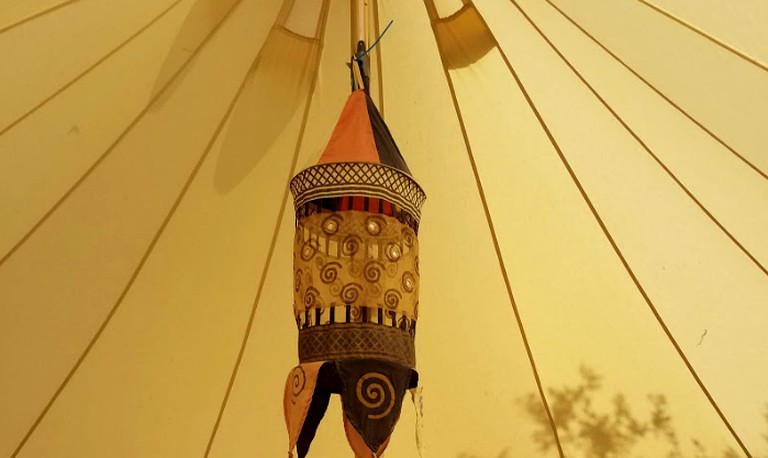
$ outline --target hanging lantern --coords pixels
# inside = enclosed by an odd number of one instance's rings
[[[305,457],[332,394],[341,394],[345,429],[350,445],[359,457],[381,456],[398,419],[406,390],[416,388],[417,378],[414,343],[418,313],[419,274],[418,227],[425,194],[413,178],[388,129],[370,98],[363,90],[356,90],[349,99],[319,163],[298,173],[290,184],[295,203],[296,227],[294,246],[294,312],[299,334],[299,364],[288,376],[284,401],[290,453],[296,446],[300,457]]]

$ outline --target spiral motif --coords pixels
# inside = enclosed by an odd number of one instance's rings
[[[402,295],[398,290],[394,289],[388,289],[384,294],[384,304],[387,308],[392,309],[396,309],[398,306],[402,297]]]
[[[339,279],[338,281],[334,281],[329,287],[329,290],[331,294],[335,296],[339,296],[342,288],[343,284]]]
[[[395,405],[395,399],[396,395],[394,387],[388,377],[380,373],[372,372],[364,375],[359,379],[356,388],[356,393],[357,399],[365,408],[374,411],[366,416],[371,420],[382,419],[391,413]]]
[[[379,283],[370,283],[372,284],[368,284],[365,290],[365,295],[368,297],[379,297],[381,294],[381,287]]]
[[[322,229],[325,233],[329,235],[333,235],[337,233],[339,229],[342,218],[337,214],[332,214],[323,220],[322,225]]]
[[[386,272],[388,276],[392,278],[396,277],[397,274],[399,270],[399,267],[397,263],[389,263],[386,267]]]
[[[371,283],[375,283],[379,281],[381,277],[382,271],[384,268],[384,264],[374,260],[367,262],[363,270],[363,276],[365,280]]]
[[[301,288],[302,284],[302,275],[303,273],[301,269],[297,269],[295,273],[294,282],[294,288],[296,292],[299,292]]]
[[[319,275],[322,282],[326,284],[330,284],[334,282],[338,277],[339,271],[342,267],[341,263],[335,262],[329,262],[323,266],[321,270]]]
[[[360,306],[351,306],[350,309],[350,318],[352,322],[356,322],[361,321],[362,317],[362,307]]]
[[[317,251],[318,245],[316,240],[311,239],[303,243],[300,254],[303,261],[307,261],[311,260],[315,255]]]
[[[301,366],[296,366],[298,367],[294,368],[291,374],[291,382],[292,394],[295,398],[303,391],[306,385],[306,374]]]
[[[347,283],[342,287],[340,292],[340,296],[344,303],[348,304],[352,304],[357,302],[363,290],[362,284],[354,283]]]
[[[385,226],[386,222],[382,217],[378,216],[371,216],[366,219],[365,227],[367,232],[371,235],[375,236],[379,235],[382,231],[383,227]]]
[[[359,250],[362,243],[362,239],[356,235],[352,234],[345,237],[342,241],[341,247],[341,251],[342,255],[350,256],[354,256]]]
[[[413,292],[416,284],[414,276],[411,272],[404,272],[402,276],[402,286],[403,290],[409,293]]]
[[[361,276],[362,275],[363,267],[363,263],[360,261],[353,260],[348,264],[347,269],[348,271],[351,276],[357,278]]]
[[[318,301],[320,293],[316,288],[309,286],[305,292],[304,297],[304,304],[306,309],[315,307],[319,305],[319,301]]]
[[[393,262],[397,262],[401,258],[402,254],[402,249],[395,243],[390,243],[385,246],[385,255],[389,261]]]
[[[411,247],[414,245],[415,237],[415,235],[412,229],[406,227],[402,229],[401,234],[403,242],[406,246]]]

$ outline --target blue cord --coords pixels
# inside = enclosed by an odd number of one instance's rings
[[[379,36],[368,49],[360,54],[355,56],[355,60],[359,60],[365,57],[378,43],[393,23],[394,22],[392,19]]]

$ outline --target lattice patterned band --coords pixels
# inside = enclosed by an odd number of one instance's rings
[[[318,164],[301,171],[291,180],[290,187],[294,200],[295,209],[299,209],[302,205],[310,201],[324,198],[357,195],[382,198],[401,206],[419,221],[421,208],[426,198],[425,193],[415,181],[405,173],[395,168],[380,164],[359,162],[343,162]]]
[[[361,358],[370,358],[391,361],[415,369],[415,353],[413,336],[408,332],[396,327],[370,323],[360,323],[358,324],[338,324],[313,327],[301,330],[299,336],[299,358],[302,363]]]

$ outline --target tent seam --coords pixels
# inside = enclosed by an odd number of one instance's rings
[[[13,458],[17,456],[56,401],[67,386],[69,382],[95,346],[132,288],[153,251],[179,207],[206,160],[216,141],[223,129],[241,93],[245,80],[231,102],[222,119],[219,123],[210,140],[166,216],[154,236],[123,290],[105,319],[77,361],[24,438],[11,456]]]
[[[592,202],[561,149],[543,118],[534,104],[531,98],[505,54],[499,47],[504,60],[526,99],[565,167],[571,178],[604,234],[633,282],[653,314],[657,321],[698,385],[714,409],[742,450],[748,457],[752,456],[721,410],[672,334],[658,311],[624,256]],[[510,0],[513,4],[535,29],[540,30],[522,9],[515,0]]]
[[[443,69],[459,124],[479,195],[486,218],[500,270],[521,336],[545,413],[554,438],[556,447],[561,458],[565,457],[555,421],[545,394],[542,382],[536,364],[532,349],[528,339],[519,309],[511,286],[511,282],[508,275],[495,228],[487,200],[469,139],[461,110],[455,91],[452,79],[444,59],[441,45],[435,36],[436,42],[439,52]],[[433,35],[435,31],[435,21],[430,12],[429,0],[424,0],[430,19]],[[482,17],[478,11],[478,15],[482,20],[486,30],[492,38],[497,48],[502,51],[498,43]]]
[[[554,44],[523,10],[515,0],[510,0],[518,9],[537,32],[546,42],[550,47],[578,78],[582,83],[600,102],[612,115],[619,123],[638,143],[655,161],[664,171],[725,235],[768,277],[768,271],[752,253],[740,242],[736,238],[706,207],[664,163],[639,136],[607,102],[562,53]]]
[[[152,20],[122,42],[68,82],[56,90],[6,126],[0,129],[0,136],[2,136],[68,89],[86,76],[137,38],[144,32],[160,21],[163,17],[180,4],[183,0],[176,0],[168,7]]]
[[[763,70],[768,72],[768,66],[754,58],[721,40],[691,24],[679,17],[645,0],[637,0],[637,1],[660,14],[681,25],[711,42]]]
[[[319,68],[322,57],[322,52],[325,32],[327,25],[329,7],[329,0],[324,0],[321,12],[321,26],[318,39],[319,45],[318,54],[310,90],[307,96],[302,121],[286,183],[284,187],[284,192],[270,246],[254,300],[251,309],[241,345],[220,407],[205,450],[204,458],[209,456],[230,397],[240,368],[251,333],[256,313],[261,297],[277,243],[280,226],[285,213],[289,196],[289,188],[288,184],[294,174],[298,163],[298,159],[307,125],[311,106],[319,74]],[[258,55],[256,61],[260,60]]]
[[[242,1],[238,0],[221,20],[209,33],[196,49],[190,54],[188,58],[166,82],[147,104],[118,136],[83,174],[59,199],[27,232],[9,251],[0,258],[0,269],[4,264],[58,209],[87,179],[110,155],[122,141],[154,106],[196,57],[220,28]]]
[[[739,159],[761,176],[768,180],[768,175],[751,162],[734,148],[729,145],[712,131],[695,118],[650,82],[637,71],[628,65],[628,64],[568,15],[551,0],[544,0],[554,9],[585,35],[589,38],[624,67],[632,74],[645,84],[658,95],[706,133],[712,138],[732,153]]]
[[[68,0],[61,3],[48,8],[23,18],[14,23],[9,24],[0,28],[0,34],[10,31],[12,29],[39,18],[53,12],[71,5],[80,1],[81,0]]]

